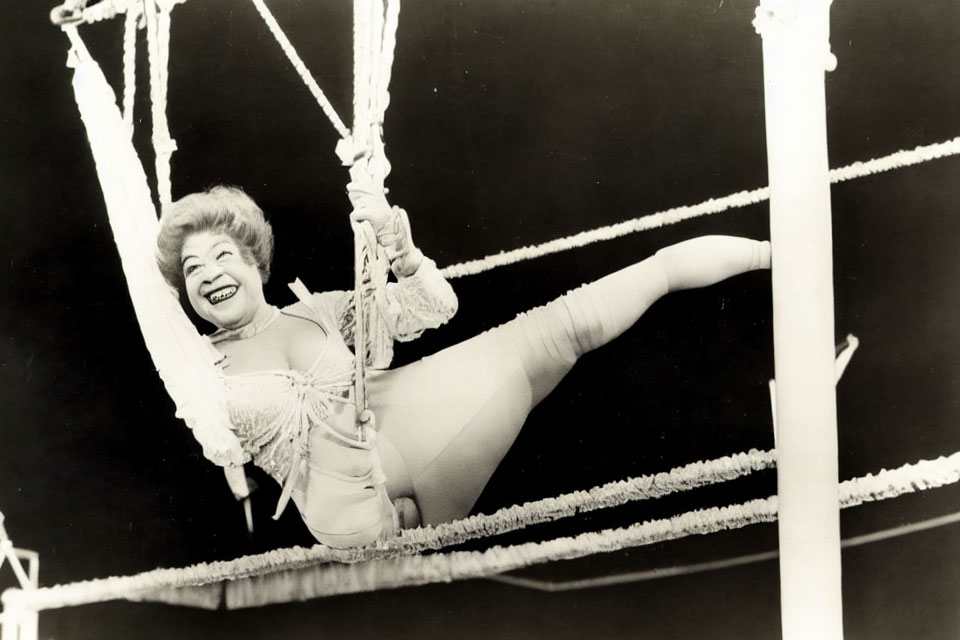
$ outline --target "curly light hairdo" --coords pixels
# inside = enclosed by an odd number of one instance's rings
[[[257,266],[263,282],[267,282],[269,277],[274,245],[272,229],[259,206],[240,188],[228,186],[214,186],[203,192],[190,194],[174,202],[162,216],[157,242],[158,250],[157,259],[162,274],[167,282],[179,290],[184,284],[181,262],[182,247],[188,236],[200,232],[224,233],[234,240],[240,249],[244,260]]]

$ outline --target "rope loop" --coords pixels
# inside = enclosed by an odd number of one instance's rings
[[[53,24],[60,27],[74,25],[84,22],[84,10],[86,6],[86,0],[68,0],[63,4],[50,11],[50,19]]]

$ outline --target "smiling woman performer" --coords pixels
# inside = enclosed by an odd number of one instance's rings
[[[670,291],[709,285],[742,272],[770,267],[770,243],[725,236],[698,237],[660,250],[654,256],[570,292],[503,325],[409,365],[370,373],[367,389],[370,407],[377,417],[379,431],[362,443],[354,437],[352,292],[299,293],[300,302],[280,310],[266,302],[262,286],[269,276],[274,236],[260,209],[241,189],[216,187],[177,200],[163,217],[158,242],[160,267],[167,281],[185,292],[195,312],[219,328],[210,338],[223,357],[221,363],[229,393],[230,419],[248,457],[283,485],[278,515],[291,497],[316,539],[335,548],[360,545],[391,536],[399,524],[391,499],[412,498],[424,523],[433,524],[465,516],[517,435],[531,409],[553,389],[582,354],[608,342],[631,326],[655,300]],[[413,245],[405,212],[388,204],[381,190],[354,182],[348,187],[356,221],[369,221],[387,252],[396,280],[386,288],[387,323],[394,338],[407,341],[447,321],[456,312],[457,298],[432,261]]]

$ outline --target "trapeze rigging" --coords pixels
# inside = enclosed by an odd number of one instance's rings
[[[388,496],[395,455],[390,439],[396,414],[375,407],[392,385],[403,385],[403,376],[381,373],[391,361],[392,339],[409,339],[446,321],[457,308],[444,280],[682,220],[776,198],[767,187],[670,210],[536,246],[527,247],[439,270],[412,242],[407,214],[385,202],[383,184],[391,168],[383,151],[382,132],[400,3],[355,1],[354,122],[347,129],[261,0],[252,1],[341,138],[336,154],[351,170],[352,221],[355,234],[355,288],[337,297],[308,293],[301,283],[292,288],[302,302],[281,312],[256,298],[239,321],[226,316],[232,300],[243,301],[270,261],[249,259],[251,248],[230,235],[225,259],[223,231],[215,227],[188,230],[173,253],[183,273],[160,273],[150,244],[176,225],[170,221],[215,201],[246,210],[260,210],[245,194],[212,191],[175,201],[170,196],[169,161],[175,147],[164,118],[169,13],[177,2],[107,0],[89,8],[72,1],[54,10],[52,16],[70,37],[78,103],[98,166],[98,173],[144,338],[171,397],[210,460],[224,467],[233,491],[242,498],[247,490],[241,464],[257,454],[242,438],[224,381],[224,360],[243,376],[244,349],[236,347],[285,323],[306,320],[310,335],[345,336],[342,355],[319,392],[313,384],[314,401],[284,408],[275,418],[276,431],[297,444],[274,450],[265,463],[284,489],[278,512],[291,497],[321,544],[313,549],[270,554],[181,571],[171,570],[81,585],[4,594],[4,602],[11,613],[132,595],[139,599],[172,586],[200,602],[225,589],[228,606],[237,607],[329,594],[494,574],[531,563],[573,557],[777,519],[778,497],[575,537],[488,550],[421,556],[417,553],[597,509],[729,479],[774,466],[776,453],[754,451],[503,510],[489,516],[465,516],[464,504],[434,506],[423,487],[450,479],[430,477],[430,458],[407,488],[430,526],[400,530]],[[612,339],[664,293],[680,288],[703,286],[738,273],[770,267],[770,245],[737,238],[715,238],[667,248],[651,259],[587,287],[563,302],[575,325],[551,327],[549,353],[512,363],[521,372],[539,367],[547,388],[562,376],[580,354]],[[128,36],[142,18],[148,32],[160,223],[129,137],[132,53],[125,55],[127,85],[122,116],[106,81],[80,39],[75,25],[126,11]],[[314,472],[312,453],[337,441],[334,455],[366,455],[380,446],[392,450],[383,461],[377,454],[360,462],[366,519],[352,531],[322,532],[312,527],[307,482]],[[839,487],[840,504],[847,506],[960,481],[960,453],[845,483]],[[960,138],[823,173],[832,183],[959,153]],[[621,291],[624,283],[653,282],[655,287],[629,311],[603,307],[603,320],[591,317],[605,290]],[[196,333],[172,290],[178,279],[200,314],[222,328],[212,345]],[[329,428],[324,439],[310,435],[340,411],[345,404],[352,429]],[[392,572],[372,576],[363,569],[365,562],[392,562]],[[525,416],[523,407],[516,416],[492,416],[517,431]],[[706,273],[686,257],[690,253],[716,261]],[[545,394],[534,378],[529,392],[534,403]],[[558,323],[548,311],[534,321],[542,327]],[[517,323],[509,331],[528,336],[531,326]],[[226,273],[230,281],[216,289],[209,283]],[[571,345],[558,344],[556,335],[575,335]],[[263,213],[252,215],[252,227],[263,226]],[[549,356],[562,365],[532,364]],[[488,341],[478,345],[485,353],[498,349]],[[282,381],[299,380],[296,367]],[[136,167],[136,173],[124,175],[120,167]],[[190,277],[208,282],[190,288]],[[461,362],[474,346],[456,353]],[[321,572],[307,568],[333,562]]]

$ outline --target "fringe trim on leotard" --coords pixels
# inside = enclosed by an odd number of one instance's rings
[[[118,599],[174,602],[212,607],[219,583],[225,584],[225,602],[228,607],[237,608],[308,599],[321,596],[481,577],[553,560],[570,559],[699,534],[706,534],[776,520],[777,500],[774,496],[737,505],[694,511],[666,519],[650,521],[620,529],[588,533],[541,542],[494,548],[481,552],[458,552],[402,557],[415,551],[403,544],[404,535],[383,545],[356,549],[336,550],[317,545],[310,549],[296,547],[253,556],[177,569],[162,569],[133,576],[108,578],[25,591],[9,590],[3,596],[4,604],[15,608],[41,610]],[[843,482],[840,487],[840,505],[845,508],[865,502],[892,498],[904,494],[960,482],[960,453],[930,461],[922,461]],[[174,598],[171,589],[185,590]]]
[[[632,233],[654,229],[694,218],[760,203],[769,199],[769,186],[748,191],[742,191],[719,198],[707,200],[698,204],[676,207],[611,225],[582,232],[536,245],[531,245],[448,266],[441,270],[445,278],[456,278],[477,274],[500,267],[624,236]],[[919,146],[912,150],[901,150],[887,156],[866,161],[858,161],[846,166],[831,170],[829,174],[831,183],[838,183],[954,155],[960,154],[960,137],[948,141],[924,146]]]

